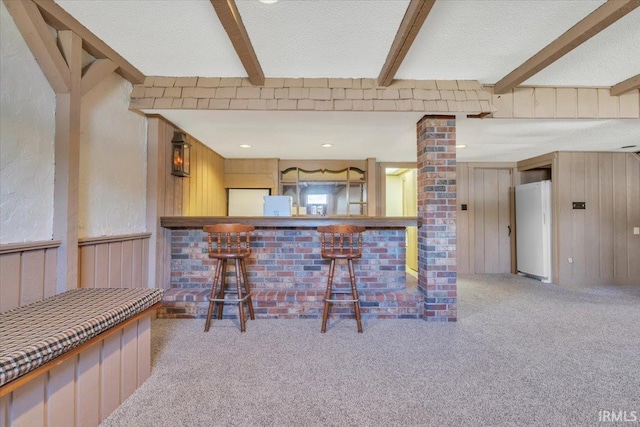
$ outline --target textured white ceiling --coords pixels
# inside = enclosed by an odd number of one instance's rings
[[[422,117],[421,113],[337,112],[216,111],[152,110],[162,115],[227,158],[338,159],[360,159],[372,157],[385,162],[416,161],[416,122]],[[593,151],[619,151],[625,145],[639,145],[633,151],[640,151],[640,120],[544,120],[472,119],[460,118],[457,122],[456,135],[458,144],[464,144],[468,147],[457,151],[457,161],[489,162],[496,161],[517,161],[558,150]],[[322,143],[332,143],[335,147],[321,148]],[[251,144],[251,149],[241,149],[240,144]]]
[[[605,0],[484,0],[468,1],[438,0],[399,69],[395,78],[426,79],[469,79],[492,85],[602,4]],[[409,0],[283,0],[268,6],[255,0],[235,0],[266,77],[378,77]],[[421,115],[397,113],[345,113],[182,111],[166,110],[161,114],[226,157],[335,158],[375,157],[382,161],[415,161],[415,123]],[[146,75],[239,77],[246,74],[209,0],[56,0],[59,4]],[[640,144],[640,120],[459,120],[458,140],[470,147],[458,153],[460,161],[514,161],[556,150],[614,150],[623,145]],[[640,72],[640,8],[636,10],[528,80],[527,84],[549,86],[610,86]],[[322,142],[333,142],[336,146],[329,150],[319,148]],[[252,150],[240,150],[239,143],[253,144]]]

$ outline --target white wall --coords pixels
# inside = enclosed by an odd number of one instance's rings
[[[80,165],[79,227],[79,237],[92,237],[145,232],[146,192],[146,136],[147,122],[145,117],[128,110],[129,98],[132,85],[114,72],[82,98]]]
[[[0,244],[45,240],[50,240],[53,234],[54,155],[55,109],[55,95],[3,3],[0,7],[0,186]]]
[[[390,175],[386,175],[386,216],[403,216],[403,195],[402,176]]]

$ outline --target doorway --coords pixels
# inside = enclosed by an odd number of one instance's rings
[[[469,236],[472,240],[470,261],[472,272],[476,274],[491,273],[512,273],[512,206],[511,200],[512,184],[512,169],[472,168],[470,175],[472,181],[469,186],[472,212],[472,231]]]
[[[399,167],[389,167],[385,169],[385,196],[386,216],[417,216],[417,171],[415,168]],[[412,227],[406,227],[406,272],[417,278],[418,270],[418,228],[414,226]]]

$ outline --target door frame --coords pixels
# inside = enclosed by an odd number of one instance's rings
[[[467,239],[468,243],[469,274],[475,274],[475,259],[473,252],[475,245],[475,235],[474,231],[475,215],[475,192],[474,187],[471,183],[476,169],[508,170],[510,174],[509,203],[509,218],[511,226],[510,245],[510,269],[513,274],[517,273],[516,267],[515,228],[515,190],[517,170],[517,166],[516,162],[491,162],[487,163],[461,163],[467,167],[467,179],[466,186],[467,190],[468,216]],[[458,202],[458,212],[460,209],[460,202]]]

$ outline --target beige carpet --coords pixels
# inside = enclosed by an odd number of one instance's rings
[[[438,324],[417,320],[367,320],[363,334],[357,334],[353,320],[332,321],[326,334],[320,334],[320,320],[258,320],[248,322],[246,334],[241,334],[233,320],[214,321],[210,333],[202,332],[204,320],[156,320],[152,327],[153,366],[151,378],[101,425],[106,426],[332,426],[577,426],[598,425],[602,411],[623,411],[640,416],[640,288],[601,287],[582,291],[569,290],[512,275],[466,277],[459,280],[459,322],[452,324]]]

